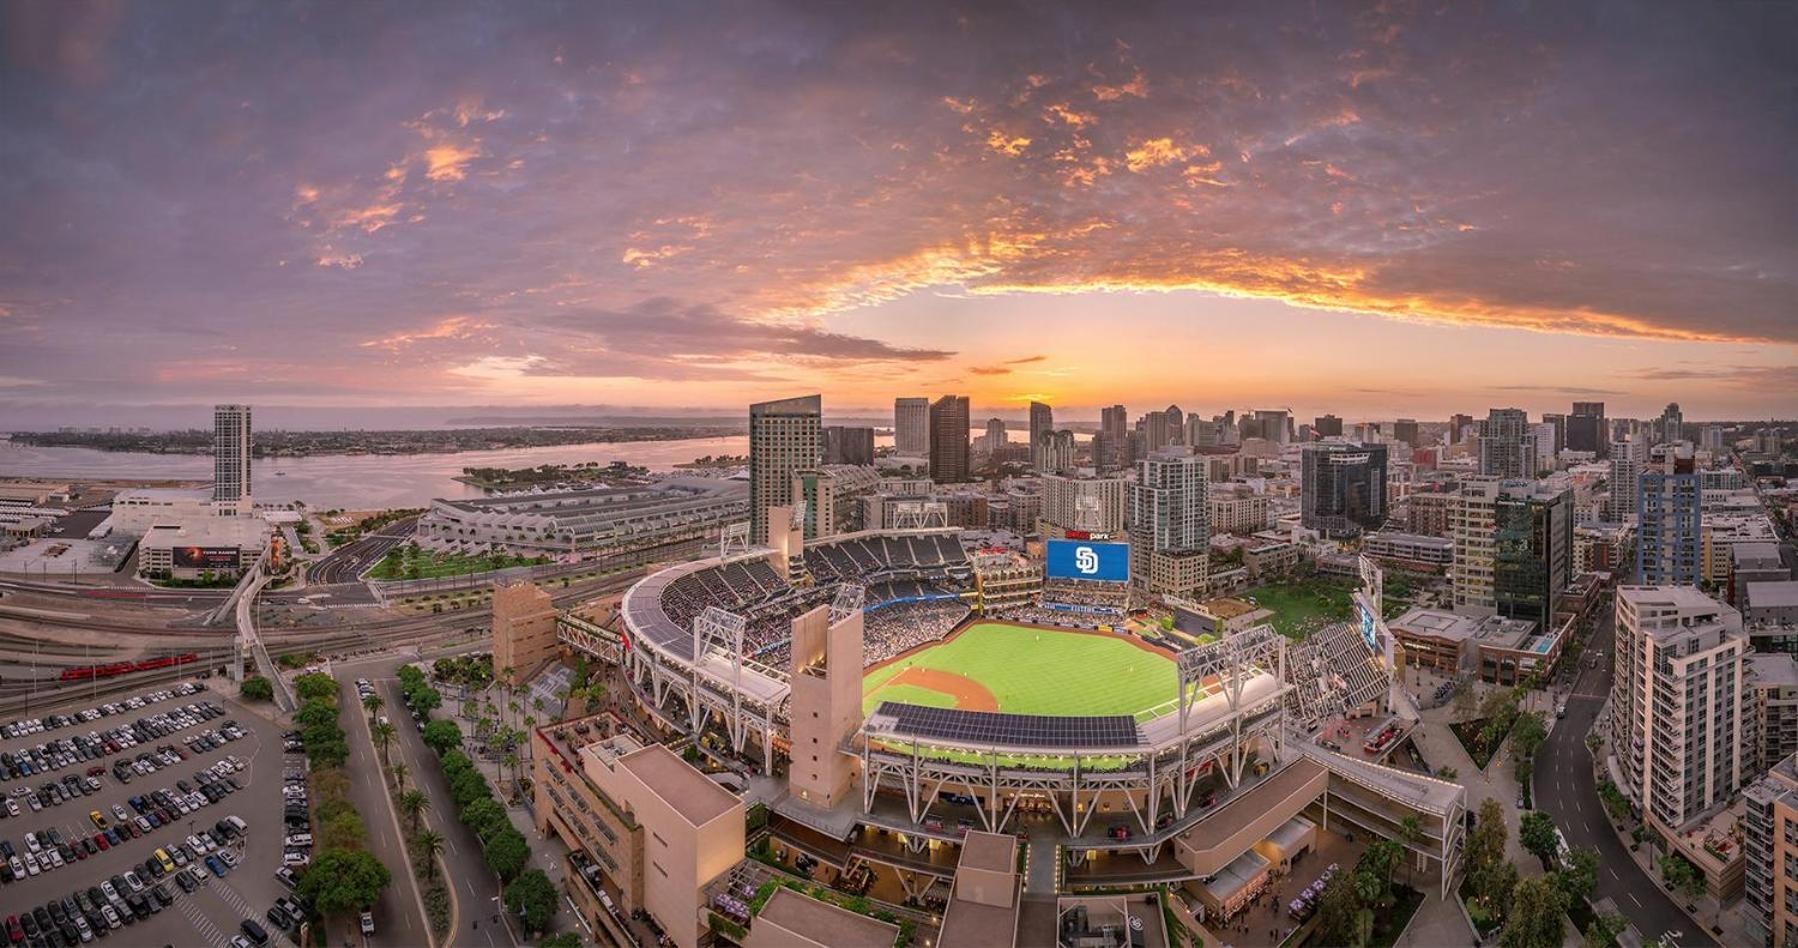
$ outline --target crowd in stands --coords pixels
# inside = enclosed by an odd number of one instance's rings
[[[901,603],[867,612],[864,617],[865,663],[871,665],[888,659],[914,648],[941,640],[957,627],[969,614],[970,608],[956,599],[927,602]]]
[[[953,595],[927,582],[919,580],[897,580],[869,585],[866,590],[865,603],[871,605],[907,599]]]
[[[1123,609],[1128,602],[1128,588],[1122,583],[1085,583],[1066,581],[1056,581],[1045,584],[1042,595],[1043,601],[1076,605],[1099,606]]]
[[[1103,625],[1111,625],[1118,621],[1116,617],[1097,614],[1061,610],[1035,605],[1029,605],[1002,610],[998,615],[1006,620],[1046,626],[1085,630],[1096,630]]]

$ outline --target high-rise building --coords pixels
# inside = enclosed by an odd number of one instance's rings
[[[1291,441],[1290,416],[1286,410],[1256,410],[1253,415],[1259,429],[1259,437],[1281,444],[1286,444]]]
[[[1040,532],[1046,537],[1065,537],[1069,531],[1100,536],[1116,536],[1124,532],[1127,521],[1129,500],[1128,483],[1124,477],[1082,477],[1067,475],[1045,475],[1042,479],[1042,500]]]
[[[1702,541],[1702,486],[1689,443],[1679,442],[1657,445],[1646,468],[1639,477],[1636,504],[1639,521],[1636,548],[1636,583],[1640,585],[1697,585],[1701,577]]]
[[[1535,443],[1530,435],[1527,413],[1521,409],[1509,408],[1490,410],[1479,444],[1480,475],[1511,479],[1536,477]]]
[[[1605,415],[1605,402],[1574,402],[1566,423],[1565,448],[1571,451],[1590,452],[1597,458],[1605,458],[1608,453],[1611,437]]]
[[[1161,595],[1195,596],[1204,590],[1208,573],[1209,521],[1207,462],[1200,456],[1171,454],[1153,456],[1141,462],[1138,481],[1131,489],[1132,511],[1129,530],[1133,581],[1150,592]]]
[[[1420,435],[1418,422],[1414,419],[1401,418],[1396,420],[1393,427],[1393,435],[1394,439],[1412,448],[1420,447]]]
[[[1100,471],[1114,470],[1124,467],[1128,449],[1129,418],[1125,406],[1120,404],[1102,408],[1100,429],[1093,445],[1094,467]]]
[[[1150,411],[1139,422],[1144,438],[1144,451],[1148,454],[1153,454],[1168,446],[1171,442],[1167,416],[1161,411]]]
[[[1573,496],[1571,490],[1555,491],[1531,481],[1481,477],[1465,480],[1454,494],[1448,512],[1448,534],[1454,544],[1454,560],[1451,571],[1454,611],[1479,616],[1495,615],[1547,624],[1553,615],[1554,597],[1571,583],[1573,568]]]
[[[926,398],[916,397],[903,397],[895,399],[895,449],[897,454],[904,457],[925,457],[929,451],[928,421],[930,401]]]
[[[1464,442],[1474,421],[1471,415],[1457,413],[1450,417],[1448,439],[1450,444],[1458,444]]]
[[[1700,448],[1714,455],[1721,454],[1725,447],[1724,426],[1716,424],[1710,424],[1702,427],[1700,433]]]
[[[878,491],[881,481],[879,474],[869,466],[832,465],[818,470],[803,470],[794,475],[794,503],[804,502],[804,516],[801,523],[804,539],[809,540],[864,529],[864,499]]]
[[[1556,413],[1545,413],[1542,417],[1542,423],[1552,426],[1554,433],[1554,440],[1548,455],[1557,458],[1567,447],[1566,439],[1567,421],[1567,415]]]
[[[971,473],[969,454],[970,445],[969,400],[966,396],[945,395],[931,404],[929,411],[929,463],[932,480],[938,483],[956,483],[968,481]]]
[[[1185,437],[1185,421],[1186,415],[1178,405],[1170,405],[1163,413],[1166,418],[1166,422],[1169,439],[1171,444],[1186,444]]]
[[[1667,404],[1656,426],[1658,437],[1658,443],[1666,443],[1682,440],[1683,418],[1680,407],[1676,402]]]
[[[1039,469],[1042,473],[1066,473],[1074,470],[1077,446],[1076,438],[1071,430],[1063,429],[1046,433],[1043,438]]]
[[[1762,778],[1744,790],[1745,810],[1741,821],[1744,861],[1744,891],[1743,910],[1748,944],[1782,948],[1798,947],[1798,757],[1788,757],[1775,764]]]
[[[768,507],[792,505],[795,473],[817,467],[822,456],[821,431],[821,395],[811,395],[750,405],[750,447],[751,541],[760,544],[768,542]]]
[[[988,418],[985,427],[984,449],[989,453],[1005,447],[1009,442],[1007,426],[1004,420],[998,417]]]
[[[1387,512],[1387,448],[1383,445],[1364,445],[1347,442],[1312,442],[1302,448],[1301,485],[1301,522],[1305,528],[1316,530],[1330,538],[1357,536],[1365,530],[1378,529],[1384,522]]]
[[[1627,792],[1639,805],[1647,823],[1667,838],[1673,838],[1701,813],[1731,798],[1743,783],[1745,655],[1750,649],[1740,613],[1689,586],[1631,586],[1620,587],[1615,594],[1615,671],[1611,696],[1611,751],[1621,763]]]
[[[1314,435],[1319,438],[1341,437],[1343,433],[1343,423],[1341,418],[1332,414],[1327,414],[1315,418],[1312,428]]]
[[[1221,442],[1219,421],[1207,419],[1193,412],[1187,416],[1185,442],[1188,446],[1212,446]]]
[[[1054,431],[1053,411],[1051,405],[1033,401],[1029,405],[1028,417],[1029,431],[1029,443],[1033,468],[1041,470],[1043,466],[1042,455],[1045,448],[1044,438]]]
[[[252,493],[252,408],[246,404],[220,404],[214,408],[214,469],[213,501],[220,504],[245,505]]]
[[[1610,469],[1609,482],[1609,511],[1611,521],[1626,523],[1634,522],[1638,514],[1639,492],[1639,479],[1646,466],[1648,455],[1647,440],[1632,437],[1625,440],[1612,442],[1609,447]]]
[[[831,464],[870,465],[874,464],[874,429],[870,427],[834,426],[823,427],[824,463]]]
[[[1554,470],[1557,464],[1556,433],[1553,423],[1543,422],[1529,426],[1529,436],[1533,443],[1532,449],[1535,459],[1536,470],[1532,475]]]

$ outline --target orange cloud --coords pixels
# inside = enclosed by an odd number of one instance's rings
[[[1146,77],[1141,70],[1137,70],[1128,82],[1116,85],[1104,84],[1092,86],[1092,94],[1101,101],[1115,101],[1127,97],[1146,98],[1148,89]]]
[[[493,324],[465,315],[457,315],[444,318],[427,328],[410,332],[400,332],[359,343],[360,348],[377,348],[396,352],[417,342],[448,339],[464,339],[493,328]]]
[[[1201,145],[1186,146],[1178,145],[1170,138],[1164,137],[1139,142],[1135,147],[1126,152],[1125,159],[1126,167],[1134,173],[1184,160],[1189,155],[1200,157],[1209,156],[1209,150]]]
[[[483,154],[478,146],[446,143],[427,148],[423,156],[427,167],[426,176],[429,180],[438,182],[459,181],[465,178],[468,164]]]
[[[1026,137],[1009,135],[1002,131],[995,129],[989,133],[986,142],[988,148],[1011,157],[1016,157],[1022,154],[1031,143],[1031,139]]]

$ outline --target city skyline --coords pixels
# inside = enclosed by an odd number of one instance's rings
[[[1790,9],[1659,5],[1424,11],[1250,5],[1097,17],[1074,8],[880,16],[752,5],[697,18],[678,8],[568,17],[545,8],[311,8],[222,3],[184,7],[9,4],[0,101],[0,208],[14,224],[0,240],[0,424],[106,407],[243,401],[303,408],[598,404],[725,410],[805,391],[859,412],[907,395],[969,394],[976,418],[1044,401],[1083,421],[1103,406],[1280,407],[1359,418],[1443,416],[1514,404],[1536,415],[1585,399],[1607,401],[1615,417],[1647,417],[1676,400],[1693,419],[1779,416],[1798,378],[1789,169],[1794,129],[1780,118],[1792,78]]]

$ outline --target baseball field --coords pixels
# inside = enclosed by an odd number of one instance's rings
[[[1056,630],[994,622],[978,622],[941,643],[869,670],[864,679],[864,709],[871,710],[884,700],[929,706],[1043,715],[1136,715],[1140,721],[1171,708],[1177,678],[1172,660],[1135,640],[1114,635]]]

